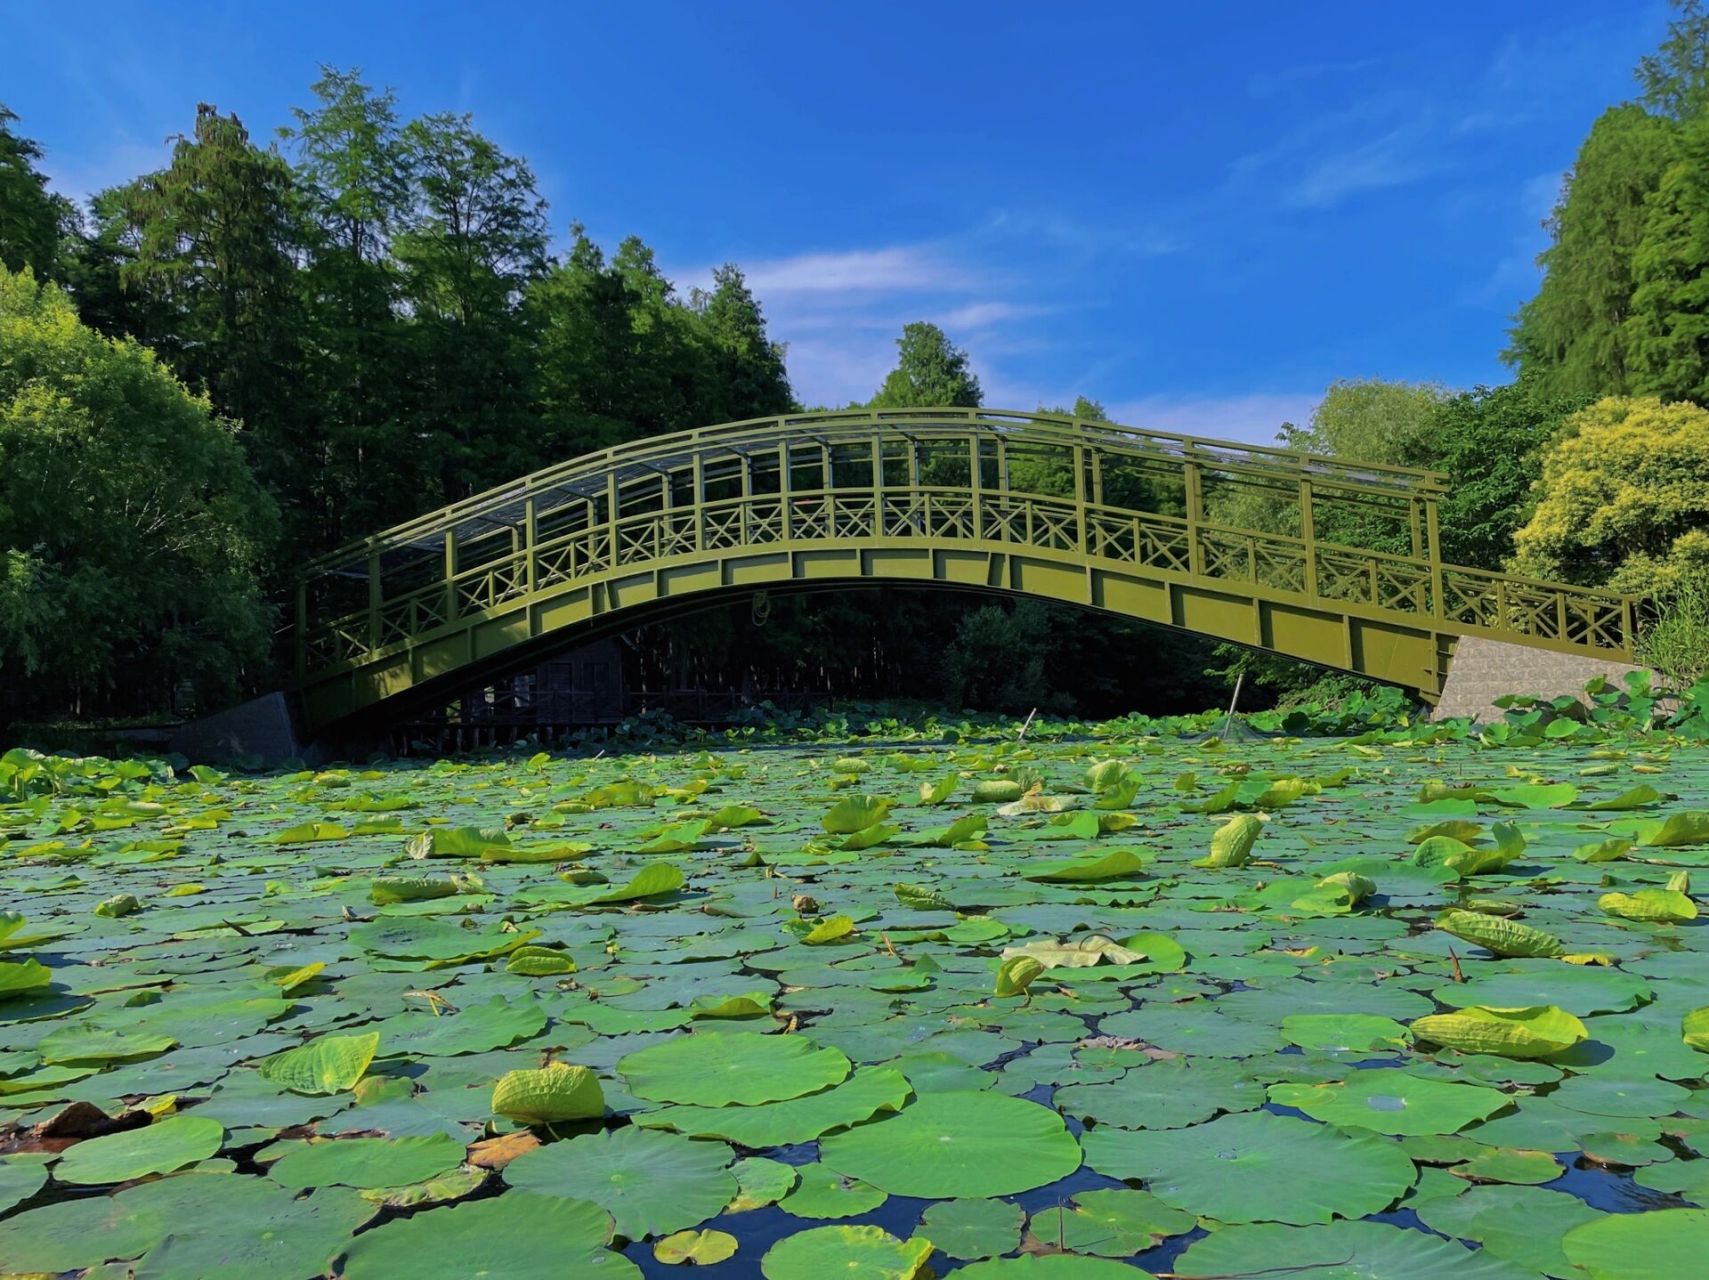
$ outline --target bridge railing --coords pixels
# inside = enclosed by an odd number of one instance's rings
[[[747,420],[628,442],[578,457],[460,500],[314,559],[303,568],[307,577],[358,562],[374,550],[417,545],[500,511],[513,510],[531,498],[570,492],[619,474],[684,466],[694,456],[786,449],[791,445],[859,445],[881,438],[914,439],[916,434],[935,439],[979,437],[1112,452],[1177,468],[1198,467],[1237,476],[1292,482],[1304,479],[1323,490],[1351,495],[1408,499],[1445,493],[1444,476],[1431,470],[1357,462],[1277,447],[1216,440],[1052,414],[952,407],[897,410],[852,410]]]
[[[876,485],[742,496],[592,522],[535,542],[524,537],[436,580],[392,596],[371,589],[368,606],[303,628],[297,638],[298,674],[363,662],[376,653],[420,640],[540,593],[622,569],[742,547],[843,541],[889,543],[914,539],[1021,547],[1091,562],[1142,567],[1168,578],[1214,582],[1249,592],[1408,616],[1451,630],[1502,634],[1608,654],[1630,655],[1638,627],[1632,599],[1607,592],[1441,564],[1428,556],[1408,556],[1075,499],[972,487]]]

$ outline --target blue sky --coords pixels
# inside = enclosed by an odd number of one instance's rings
[[[972,353],[990,404],[1023,409],[1089,394],[1135,425],[1266,440],[1281,420],[1303,418],[1331,379],[1370,376],[1436,380],[1454,386],[1506,380],[1498,356],[1512,309],[1534,290],[1544,219],[1584,132],[1601,109],[1634,93],[1630,70],[1666,27],[1661,3],[1258,4],[1022,3],[553,3],[41,4],[0,0],[0,27],[12,48],[0,96],[47,151],[46,167],[60,190],[79,196],[161,164],[200,100],[237,112],[258,136],[285,122],[323,63],[360,67],[373,83],[394,86],[406,114],[455,108],[535,167],[558,236],[576,219],[607,245],[638,232],[683,289],[727,259],[747,268],[804,401],[836,404],[870,395],[890,365],[903,322],[934,319]]]

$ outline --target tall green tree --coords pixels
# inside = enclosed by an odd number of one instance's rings
[[[96,206],[110,222],[105,235],[126,251],[119,278],[146,304],[132,313],[150,326],[134,335],[157,350],[188,384],[207,391],[218,413],[241,422],[261,480],[291,509],[312,509],[312,453],[302,439],[315,429],[301,393],[301,349],[304,321],[299,275],[302,230],[290,168],[274,150],[258,148],[239,119],[202,103],[191,135],[177,138],[169,166],[107,194]]]
[[[795,403],[786,371],[784,346],[770,339],[761,305],[752,292],[740,267],[727,263],[713,271],[713,290],[691,296],[691,305],[698,315],[700,332],[710,351],[708,421],[730,421],[785,414]]]
[[[314,105],[293,110],[295,123],[279,132],[291,147],[307,242],[307,269],[302,279],[308,313],[304,339],[305,392],[317,411],[321,456],[317,458],[318,504],[303,522],[317,542],[338,543],[413,514],[418,500],[410,483],[396,483],[412,467],[411,426],[399,388],[408,381],[405,317],[400,313],[401,274],[391,254],[392,240],[412,208],[412,179],[392,91],[376,92],[354,72],[326,68],[312,87]]]
[[[408,358],[415,371],[412,430],[424,446],[418,451],[422,505],[458,497],[511,477],[529,461],[528,434],[531,423],[533,359],[520,302],[527,288],[545,272],[548,263],[545,207],[530,167],[475,130],[468,115],[436,114],[413,120],[402,129],[402,140],[414,181],[415,200],[406,223],[393,239],[404,299],[414,319]]]
[[[167,705],[180,682],[192,683],[204,708],[232,693],[268,652],[271,619],[256,578],[276,530],[276,511],[249,471],[234,423],[215,417],[206,399],[187,391],[150,352],[133,341],[108,339],[78,321],[73,305],[58,289],[0,268],[0,521],[0,684],[11,692],[4,712],[68,710],[85,714],[152,709]]]
[[[75,211],[69,202],[48,189],[46,175],[37,167],[44,153],[36,142],[16,132],[12,126],[19,117],[0,104],[0,265],[13,272],[28,268],[40,279],[58,276],[64,238],[76,223]]]
[[[1701,117],[1685,127],[1677,145],[1676,158],[1648,202],[1642,236],[1630,257],[1634,284],[1630,314],[1622,328],[1632,371],[1625,388],[1637,393],[1709,404],[1709,117]]]
[[[1580,397],[1626,392],[1634,386],[1631,319],[1637,283],[1634,257],[1649,225],[1648,202],[1680,155],[1680,127],[1671,120],[1630,104],[1611,108],[1597,120],[1581,148],[1550,221],[1551,244],[1538,259],[1546,273],[1536,295],[1519,310],[1506,358],[1548,394]]]
[[[898,362],[868,405],[873,408],[934,407],[978,407],[983,394],[978,379],[972,370],[967,352],[953,344],[940,326],[927,322],[908,323],[897,341]]]
[[[1636,73],[1644,104],[1657,113],[1682,121],[1694,119],[1709,105],[1709,11],[1701,0],[1672,0],[1675,16],[1669,25],[1667,37],[1655,53],[1641,58]]]

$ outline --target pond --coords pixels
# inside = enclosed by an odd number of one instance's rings
[[[1689,884],[1709,852],[1709,751],[1653,734],[1477,735],[1424,728],[1320,738],[1179,736],[1136,721],[1070,737],[825,742],[387,764],[259,775],[10,753],[0,767],[0,1104],[0,1271],[164,1280],[413,1276],[767,1276],[771,1280],[1142,1276],[1673,1277],[1696,1274],[1709,1243],[1709,1063],[1706,943]]]

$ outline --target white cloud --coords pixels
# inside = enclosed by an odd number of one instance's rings
[[[749,284],[762,299],[791,294],[832,294],[902,292],[971,289],[979,277],[926,246],[898,246],[871,249],[807,253],[781,259],[759,262],[743,267]]]
[[[985,330],[1007,321],[1046,314],[1052,309],[1048,307],[1023,305],[1000,301],[976,301],[933,315],[931,320],[953,335],[956,331]]]
[[[1304,177],[1287,188],[1284,193],[1284,203],[1290,207],[1305,209],[1329,209],[1355,193],[1403,185],[1416,181],[1438,170],[1442,163],[1420,155],[1414,130],[1402,127],[1361,145],[1322,157]]]

